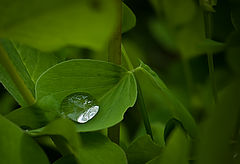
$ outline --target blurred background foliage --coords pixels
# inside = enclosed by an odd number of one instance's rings
[[[155,158],[148,163],[168,163],[165,158],[169,157],[169,152],[173,153],[173,157],[178,155],[175,151],[183,151],[179,158],[184,158],[183,160],[179,160],[178,163],[186,163],[186,154],[191,150],[190,160],[201,159],[199,163],[209,163],[214,162],[223,163],[230,160],[236,163],[240,162],[239,125],[239,98],[240,52],[240,1],[236,0],[218,0],[218,3],[214,0],[212,6],[206,3],[201,8],[198,0],[125,0],[126,5],[131,8],[136,17],[136,26],[129,31],[123,34],[123,44],[134,66],[137,67],[140,59],[149,65],[163,80],[174,94],[185,106],[193,116],[197,123],[199,128],[199,138],[203,138],[199,147],[198,139],[191,140],[187,137],[177,128],[170,134],[171,129],[175,126],[177,121],[173,119],[169,110],[169,105],[162,94],[153,87],[147,79],[141,80],[141,85],[146,106],[149,113],[154,139],[158,146],[165,147],[167,142],[167,147],[163,152],[161,157],[154,155],[154,150],[158,151],[159,148],[155,145],[147,144],[153,152],[141,158],[141,154],[138,155],[140,163]],[[135,151],[139,147],[130,145],[141,143],[150,142],[148,137],[142,137],[140,141],[136,141],[129,145],[135,138],[144,135],[144,127],[136,104],[133,108],[128,110],[121,125],[121,146],[128,152]],[[61,61],[77,58],[88,58],[102,60],[107,60],[107,56],[106,49],[96,52],[86,48],[72,47],[68,46],[52,52]],[[211,90],[208,68],[207,52],[213,53],[215,72],[216,84],[219,95],[219,104],[213,107],[213,98]],[[0,112],[4,115],[13,109],[19,108],[17,104],[11,96],[1,87],[0,104],[1,108]],[[212,13],[213,19],[213,28],[212,39],[206,39],[203,14],[203,8]],[[128,160],[137,159],[137,157],[128,156]],[[229,141],[229,144],[224,144],[219,146],[219,143],[225,143]],[[124,59],[122,65],[126,65]],[[230,142],[232,150],[229,148]],[[220,140],[215,141],[216,137]],[[173,164],[177,161],[171,161]],[[219,147],[219,151],[215,150]],[[213,159],[218,157],[218,160]],[[144,148],[140,146],[139,149]]]

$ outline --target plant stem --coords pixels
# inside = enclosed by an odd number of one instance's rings
[[[144,102],[144,98],[143,97],[141,88],[139,83],[137,79],[138,94],[137,99],[138,108],[140,109],[140,112],[142,116],[144,122],[144,126],[147,134],[151,136],[151,137],[153,141],[153,138],[151,126],[149,119],[148,113]],[[134,70],[134,68],[131,62],[125,49],[123,45],[122,46],[122,53],[125,60],[127,64],[129,70]],[[136,68],[135,71],[139,69],[137,68]]]
[[[121,45],[121,48],[123,56],[127,64],[128,69],[130,70],[134,70],[134,68],[129,58],[125,49],[123,45]]]
[[[138,96],[137,101],[138,107],[140,110],[144,123],[145,129],[147,134],[151,136],[151,137],[153,141],[153,136],[151,127],[148,114],[144,101],[144,99],[142,93],[141,88],[139,84],[138,79],[137,81],[138,94],[137,98]]]
[[[212,92],[214,100],[215,104],[216,103],[218,98],[216,86],[216,81],[214,73],[214,69],[213,54],[211,53],[207,53],[208,59],[209,75],[211,83]],[[212,14],[210,12],[206,12],[205,10],[204,14],[204,18],[205,30],[206,37],[207,39],[211,39],[212,37]]]
[[[121,38],[122,40],[121,34],[121,30],[122,14],[122,4],[121,0],[115,0],[117,4],[118,10],[117,8],[118,16],[118,23],[116,28],[112,36],[112,37],[109,42],[108,49],[108,61],[113,63],[116,64],[121,65]]]
[[[15,67],[11,61],[7,53],[4,49],[0,43],[0,62],[2,65],[6,70],[10,76],[16,86],[23,98],[29,106],[35,103],[35,100],[32,94],[25,84],[23,80],[19,75]]]
[[[122,14],[122,1],[120,0],[115,0],[117,4],[118,20],[117,26],[109,43],[108,48],[108,61],[113,63],[116,64],[121,65],[121,32]],[[108,128],[108,136],[114,143],[119,144],[120,140],[120,123],[118,123],[118,124],[112,127]]]

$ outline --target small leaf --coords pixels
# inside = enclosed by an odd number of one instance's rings
[[[133,28],[136,24],[136,18],[134,14],[130,8],[124,3],[122,3],[122,33],[124,33],[128,31]]]
[[[164,83],[152,69],[148,66],[141,62],[140,69],[146,76],[148,79],[152,81],[152,83],[156,88],[157,89],[161,91],[162,97],[164,100],[164,101],[168,103],[169,111],[173,118],[174,118],[180,121],[185,129],[186,129],[191,136],[194,137],[196,136],[196,131],[197,127],[195,122],[193,118],[186,108],[183,105],[170,91]]]
[[[112,33],[117,22],[117,7],[115,1],[103,0],[73,0],[69,1],[61,0],[50,0],[52,1],[44,0],[40,1],[36,0],[26,0],[23,2],[16,0],[10,2],[7,0],[1,0],[0,5],[0,38],[9,38],[42,50],[53,50],[68,45],[72,45],[84,47],[96,50],[101,50],[111,36]]]
[[[160,154],[161,150],[162,150],[161,147],[160,147],[152,141],[151,137],[147,135],[143,136],[138,138],[134,141],[130,145],[126,151],[127,156],[129,164],[140,164],[145,163]]]
[[[188,158],[190,143],[185,133],[179,128],[178,128],[173,131],[168,140],[167,143],[166,147],[162,150],[162,152],[159,156],[152,160],[147,163],[148,164],[177,164],[188,164],[189,156]]]
[[[2,116],[0,114],[0,146],[1,144],[0,155],[1,163],[5,163],[24,164],[33,164],[31,163],[40,164],[49,164],[48,158],[47,157],[44,152],[40,147],[33,139],[28,136],[18,127],[8,120]]]
[[[225,47],[224,43],[218,42],[210,39],[207,39],[203,40],[201,43],[200,41],[197,47],[198,51],[204,53],[217,53],[223,51]]]

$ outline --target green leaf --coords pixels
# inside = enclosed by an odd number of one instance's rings
[[[190,21],[193,17],[195,13],[196,8],[195,4],[193,0],[163,0],[163,7],[166,18],[168,22],[175,26],[184,24]]]
[[[51,96],[47,96],[42,99],[38,101],[34,104],[30,106],[20,108],[13,111],[6,115],[6,118],[10,120],[19,126],[27,128],[29,130],[40,128],[47,124],[51,121],[59,117],[59,106],[57,101]]]
[[[177,164],[188,164],[189,156],[188,158],[190,143],[187,136],[186,135],[180,128],[178,128],[174,130],[168,140],[167,143],[166,147],[162,150],[162,152],[159,156],[152,160],[147,163],[148,164]]]
[[[239,80],[236,80],[219,93],[219,98],[217,104],[213,108],[211,113],[203,125],[202,130],[199,137],[200,141],[197,149],[198,155],[197,160],[198,158],[197,164],[210,164],[217,163],[219,164],[232,163],[233,159],[232,150],[233,145],[229,142],[234,139],[232,134],[235,134],[237,129],[239,125],[238,124],[240,103],[239,100],[240,95]],[[238,136],[234,138],[238,141]]]
[[[124,33],[128,31],[133,28],[136,24],[136,18],[133,12],[132,11],[126,4],[122,3],[122,33]]]
[[[0,158],[2,163],[6,163],[25,164],[30,164],[34,163],[39,164],[49,164],[48,158],[40,147],[34,140],[25,134],[22,130],[2,116],[0,114],[0,143],[1,147],[0,152]]]
[[[126,156],[124,152],[119,146],[112,142],[105,136],[101,134],[97,133],[82,133],[81,135],[82,141],[82,145],[80,149],[79,160],[80,158],[80,163],[85,164],[110,164],[114,162],[114,163],[119,164],[127,164],[127,160]]]
[[[68,1],[62,0],[51,0],[53,1],[44,0],[40,1],[36,0],[29,0],[21,1],[15,0],[10,2],[7,0],[1,0],[0,5],[0,38],[9,38],[42,50],[53,50],[68,45],[72,45],[90,48],[93,49],[98,50],[102,48],[108,40],[112,33],[117,22],[116,1],[102,0],[72,0]]]
[[[155,88],[161,91],[162,97],[164,100],[164,101],[168,103],[169,111],[171,113],[172,117],[178,120],[182,123],[183,126],[192,137],[195,137],[196,135],[196,131],[197,127],[195,121],[191,115],[188,111],[183,105],[171,92],[164,83],[152,69],[148,66],[141,62],[141,64],[139,68],[147,77],[147,78],[151,80]]]
[[[43,74],[40,77],[36,85],[36,90],[37,104],[30,107],[20,109],[10,113],[7,118],[18,124],[28,126],[32,128],[38,128],[50,121],[60,116],[59,112],[60,104],[65,97],[76,92],[86,92],[93,96],[97,101],[100,108],[96,116],[91,120],[84,124],[77,124],[77,131],[92,131],[106,128],[114,125],[122,120],[124,114],[129,107],[133,106],[136,100],[137,92],[135,79],[132,73],[119,66],[106,62],[91,60],[77,59],[60,63],[51,68]],[[27,120],[22,116],[29,116]]]
[[[32,48],[18,44],[9,40],[1,39],[0,42],[7,53],[11,61],[17,70],[18,74],[22,78],[24,82],[27,87],[31,92],[34,96],[34,90],[36,81],[39,76],[46,70],[50,67],[56,64],[59,60],[57,57],[52,54],[48,53],[44,53]],[[11,78],[5,69],[1,64],[0,66],[0,80],[1,82],[5,87],[12,95],[21,106],[25,106],[28,105],[25,101],[22,96],[13,82]]]
[[[154,143],[149,135],[146,135],[138,138],[134,141],[130,145],[126,151],[127,156],[129,164],[140,164],[145,163],[150,160],[159,155],[162,149],[158,145]]]
[[[199,43],[197,47],[198,51],[204,53],[217,53],[223,51],[225,47],[224,43],[218,42],[210,39],[206,39],[200,42]]]
[[[35,84],[40,75],[45,71],[52,66],[53,66],[59,62],[60,62],[60,59],[52,53],[50,53],[42,52],[36,49],[32,48],[16,43],[12,42],[12,43],[14,47],[21,59],[30,77],[34,84]]]

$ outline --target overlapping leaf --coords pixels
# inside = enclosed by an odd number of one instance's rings
[[[168,106],[168,111],[171,117],[172,117],[180,121],[185,129],[189,132],[192,137],[195,137],[197,128],[196,124],[192,116],[191,115],[183,105],[170,91],[164,83],[152,69],[143,63],[142,62],[140,66],[138,69],[146,75],[147,79],[151,80],[153,82],[152,83],[157,90],[156,92],[160,91],[159,92],[159,94],[161,94],[164,101]],[[140,76],[139,76],[136,71],[137,78],[140,78]]]

